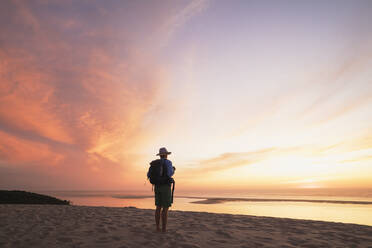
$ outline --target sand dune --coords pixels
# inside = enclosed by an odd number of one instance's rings
[[[140,247],[180,247],[184,248],[207,247],[347,247],[372,247],[372,226],[315,221],[276,218],[194,212],[170,211],[169,216],[169,229],[166,234],[154,233],[153,210],[145,210],[133,208],[121,208],[69,206],[35,205],[0,205],[0,247]]]

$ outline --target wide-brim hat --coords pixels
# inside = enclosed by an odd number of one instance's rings
[[[168,155],[172,153],[170,151],[169,153],[165,147],[163,147],[159,149],[159,154],[158,152],[157,156],[164,155]]]

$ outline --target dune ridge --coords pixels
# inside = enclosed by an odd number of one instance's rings
[[[66,200],[62,200],[51,196],[40,194],[30,192],[15,190],[0,190],[0,204],[47,204],[64,205],[68,205],[71,203],[70,202]]]

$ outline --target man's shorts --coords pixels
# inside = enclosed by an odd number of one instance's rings
[[[166,184],[162,185],[155,185],[155,205],[161,207],[170,207],[172,203],[171,186]]]

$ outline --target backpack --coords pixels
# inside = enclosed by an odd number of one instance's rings
[[[169,184],[172,182],[171,181],[167,174],[167,167],[165,164],[164,160],[160,159],[156,159],[158,160],[155,160],[150,163],[149,174],[149,179],[151,184],[156,185]]]
[[[165,160],[160,159],[156,159],[158,160],[155,160],[150,163],[149,174],[149,179],[151,184],[153,185],[153,189],[154,189],[154,185],[161,185],[165,184],[172,185],[173,183],[171,197],[171,201],[173,204],[174,191],[175,187],[175,183],[174,179],[168,176],[167,173],[167,167],[165,164]]]

